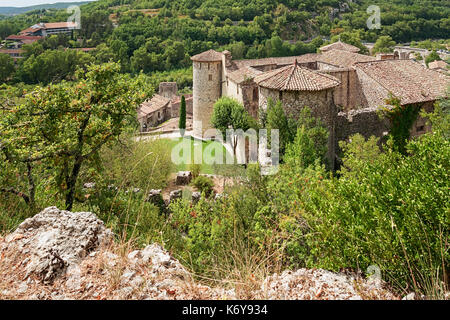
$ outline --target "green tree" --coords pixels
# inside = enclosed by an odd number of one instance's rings
[[[308,107],[304,107],[301,111],[299,117],[297,131],[294,141],[287,145],[286,152],[284,159],[284,162],[289,166],[296,169],[304,169],[313,164],[318,160],[323,163],[325,162],[327,149],[328,133],[326,128],[320,120],[311,115],[311,111]]]
[[[241,104],[235,99],[227,97],[221,97],[214,105],[213,116],[212,114],[211,122],[212,126],[217,129],[222,133],[224,140],[228,137],[230,138],[233,149],[233,155],[236,156],[236,151],[238,139],[238,136],[235,131],[240,129],[244,131],[248,130],[250,126],[250,116],[242,104]]]
[[[70,211],[75,200],[78,178],[83,166],[98,164],[99,152],[104,145],[120,135],[125,128],[135,120],[136,107],[146,96],[144,92],[145,84],[140,78],[132,79],[127,75],[119,75],[119,64],[110,63],[99,66],[95,65],[88,67],[87,72],[80,69],[76,72],[76,84],[64,82],[37,89],[24,97],[24,101],[3,112],[0,122],[0,144],[3,157],[10,163],[24,164],[26,171],[21,174],[30,180],[28,198],[34,195],[37,176],[33,176],[33,169],[41,163],[47,168],[50,179],[56,186],[64,199],[65,207]],[[15,190],[19,195],[27,192]]]
[[[436,51],[432,51],[425,59],[425,62],[427,66],[430,62],[442,60],[438,53]]]
[[[287,145],[292,142],[295,136],[295,128],[296,126],[295,121],[287,116],[282,105],[280,101],[275,102],[270,98],[267,105],[266,127],[268,134],[268,140],[270,140],[271,130],[275,129],[279,129],[279,152],[282,156],[285,152]]]
[[[14,60],[8,55],[0,53],[0,82],[4,82],[14,73],[15,69],[14,64]]]
[[[179,118],[179,129],[184,130],[186,129],[186,104],[185,97],[184,94],[181,98],[181,102]]]
[[[396,44],[396,42],[389,36],[380,36],[375,43],[373,48],[372,50],[372,54],[381,53],[389,53],[393,52],[393,48]]]

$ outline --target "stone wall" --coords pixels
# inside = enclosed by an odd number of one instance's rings
[[[385,136],[389,133],[391,126],[388,119],[380,117],[379,112],[377,108],[366,108],[358,110],[354,110],[347,112],[339,112],[336,119],[336,145],[338,148],[338,141],[347,140],[349,136],[359,133],[367,139],[373,136],[379,137],[381,142]],[[428,119],[424,118],[419,115],[418,118],[412,126],[410,133],[412,137],[415,137],[430,131],[432,127],[427,123]],[[423,105],[419,108],[428,112],[432,112],[434,101],[423,103]]]
[[[177,99],[176,102],[173,102],[171,108],[171,116],[172,118],[179,117],[179,113],[181,105],[181,96],[180,99]],[[192,95],[188,94],[190,95],[183,95],[185,96],[186,106],[186,114],[191,115],[193,114],[193,99]]]
[[[206,129],[212,128],[210,122],[213,110],[214,103],[220,98],[222,91],[222,62],[203,62],[193,61],[193,118],[194,136],[201,137]],[[197,125],[199,123],[203,124],[201,128]]]

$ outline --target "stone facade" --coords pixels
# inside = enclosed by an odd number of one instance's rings
[[[138,110],[138,119],[140,126],[141,132],[145,132],[172,118],[179,117],[179,113],[181,104],[181,95],[178,95],[176,82],[162,82],[159,86],[159,92],[153,96],[151,100],[143,102]],[[185,94],[186,108],[186,115],[192,115],[193,111],[193,98],[192,94]]]

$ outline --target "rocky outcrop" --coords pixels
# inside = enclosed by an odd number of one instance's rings
[[[141,250],[127,251],[127,243],[118,244],[112,241],[113,235],[93,213],[83,212],[74,213],[51,207],[26,220],[12,233],[0,241],[0,299],[229,299],[244,298],[233,289],[213,288],[197,283],[183,266],[158,244],[151,244]],[[394,295],[381,287],[381,283],[375,283],[345,274],[313,269],[301,269],[294,272],[286,271],[279,275],[275,274],[258,283],[253,291],[246,294],[245,298],[268,299],[394,299]]]
[[[110,230],[105,227],[103,222],[96,217],[93,213],[83,212],[74,213],[60,210],[55,207],[50,207],[31,218],[27,219],[19,225],[16,231],[6,237],[2,251],[12,251],[24,258],[21,264],[26,265],[26,277],[34,275],[45,283],[50,283],[69,266],[78,263],[91,252],[111,243],[112,239],[112,234]]]

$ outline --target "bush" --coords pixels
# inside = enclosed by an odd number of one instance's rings
[[[209,178],[205,176],[198,176],[192,181],[192,185],[194,185],[200,192],[205,194],[208,198],[212,195],[214,191],[213,186],[214,188],[214,182]]]
[[[199,175],[201,171],[201,166],[200,164],[192,163],[189,166],[189,170],[191,171],[193,179],[197,178]]]

